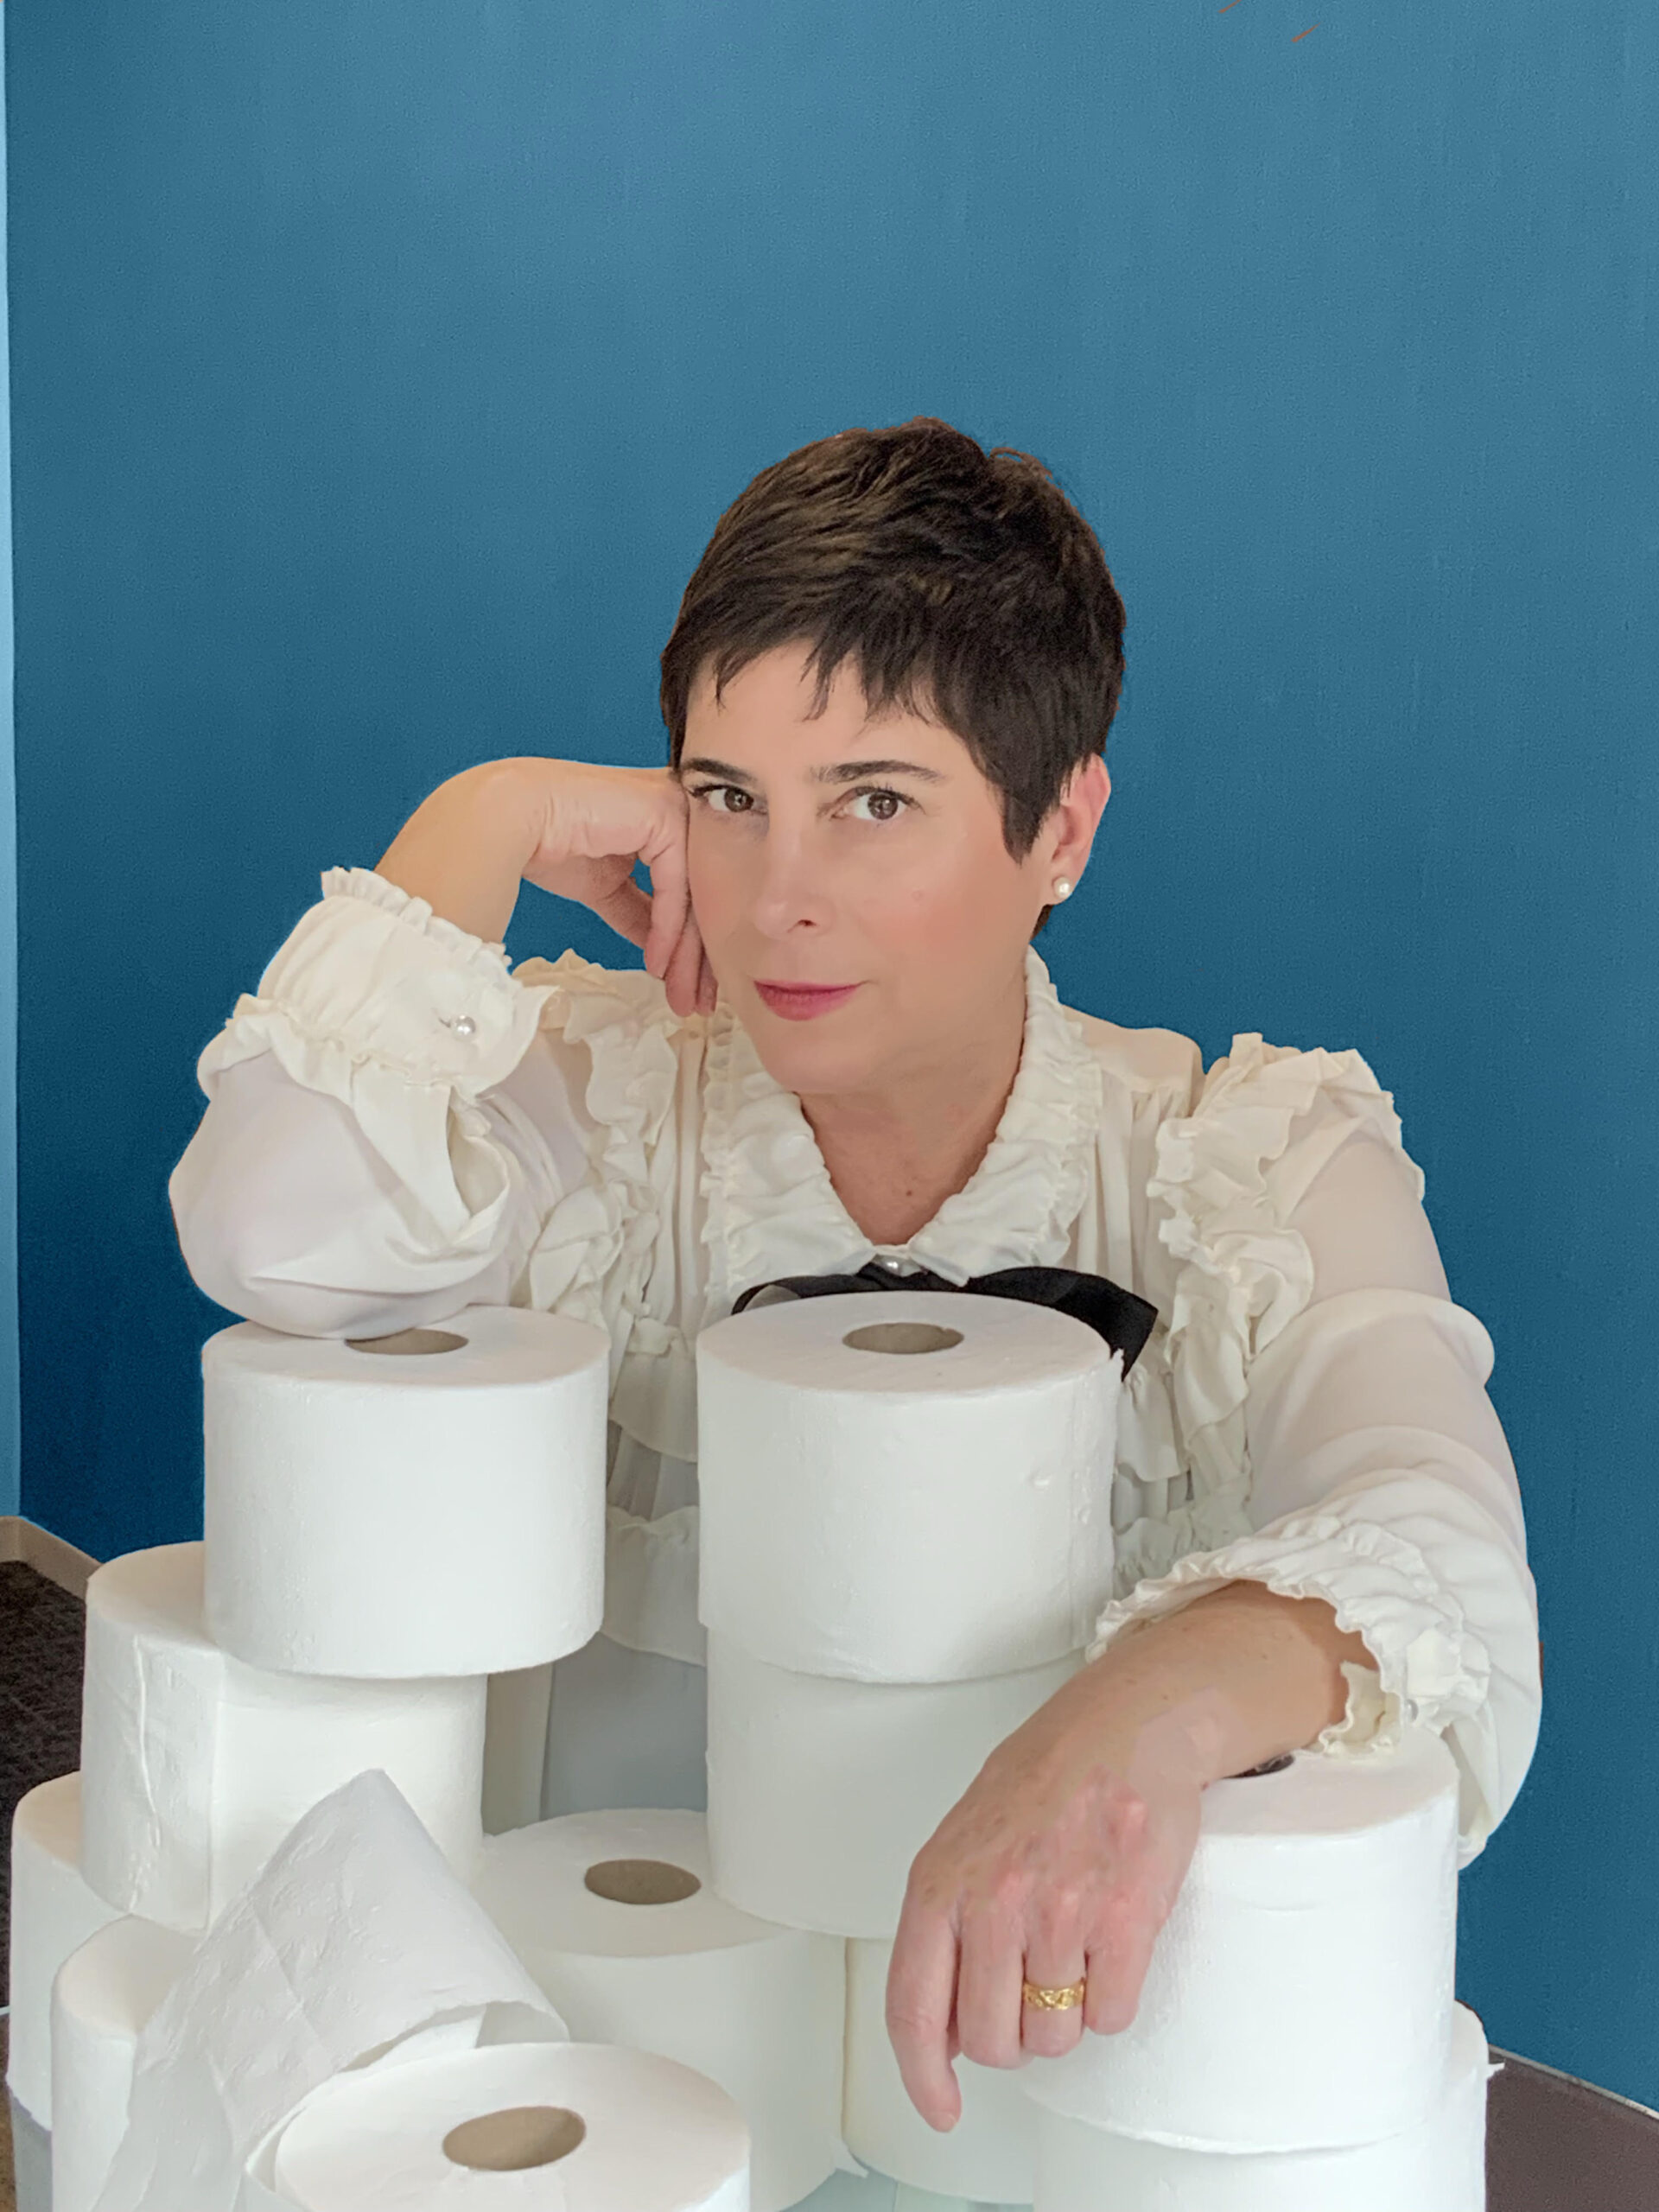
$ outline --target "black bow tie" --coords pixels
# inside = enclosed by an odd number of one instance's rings
[[[1018,1299],[1053,1307],[1085,1323],[1123,1356],[1122,1375],[1126,1377],[1150,1335],[1157,1318],[1157,1307],[1101,1275],[1060,1267],[1027,1266],[1002,1268],[956,1285],[925,1269],[904,1274],[873,1261],[855,1273],[790,1276],[749,1287],[734,1303],[734,1314],[766,1293],[799,1298],[850,1293],[891,1291],[946,1291]],[[768,1295],[764,1303],[779,1302]]]

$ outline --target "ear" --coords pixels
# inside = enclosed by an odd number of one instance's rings
[[[1050,875],[1068,878],[1074,885],[1081,880],[1111,789],[1109,775],[1103,757],[1093,753],[1073,770],[1044,830]]]

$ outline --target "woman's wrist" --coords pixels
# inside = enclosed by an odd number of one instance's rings
[[[513,911],[525,865],[545,841],[558,762],[526,756],[484,762],[448,779],[423,801],[377,865],[376,873],[411,896],[424,899],[435,913],[488,944],[503,940]]]
[[[1021,1729],[1024,1748],[1069,1767],[1104,1761],[1126,1773],[1138,1760],[1185,1768],[1204,1783],[1234,1775],[1316,1740],[1322,1729],[1341,1719],[1348,1699],[1343,1662],[1372,1663],[1363,1639],[1338,1629],[1332,1607],[1321,1599],[1286,1597],[1252,1582],[1234,1582],[1194,1600],[1178,1612],[1128,1625],[1100,1656],[1066,1682]]]

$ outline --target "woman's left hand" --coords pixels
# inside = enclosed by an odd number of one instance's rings
[[[1322,1599],[1284,1596],[1250,1581],[1225,1584],[1166,1618],[1133,1623],[997,1749],[913,1861],[889,1968],[887,2028],[911,2100],[935,2128],[950,2129],[962,2111],[953,2058],[1006,2069],[1072,2049],[1084,2031],[1118,2032],[1134,2020],[1154,1944],[1174,1904],[1197,1844],[1204,1788],[1305,1744],[1343,1717],[1348,1691],[1343,1667],[1370,1660],[1363,1637],[1338,1629],[1333,1607]],[[1054,2012],[1023,2003],[1024,1980],[1048,1988],[1085,1983],[1083,2005]]]
[[[889,1972],[886,2020],[906,2088],[918,2110],[938,2129],[948,2129],[960,2115],[961,2096],[950,2062],[959,2054],[982,2065],[1007,2068],[1072,2049],[1084,2031],[1118,2031],[1133,2020],[1154,1942],[1175,1901],[1196,1846],[1205,1769],[1185,1731],[1142,1730],[1116,1749],[1094,1732],[1055,1732],[1040,1714],[1000,1746],[913,1862]],[[1063,2010],[1036,2009],[1022,2001],[1023,1981],[1046,1987],[1085,1983],[1083,2005]]]

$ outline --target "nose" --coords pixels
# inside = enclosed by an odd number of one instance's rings
[[[821,927],[830,919],[830,906],[823,853],[809,830],[769,822],[761,839],[753,900],[753,918],[758,931],[769,938],[784,938],[802,923]]]

